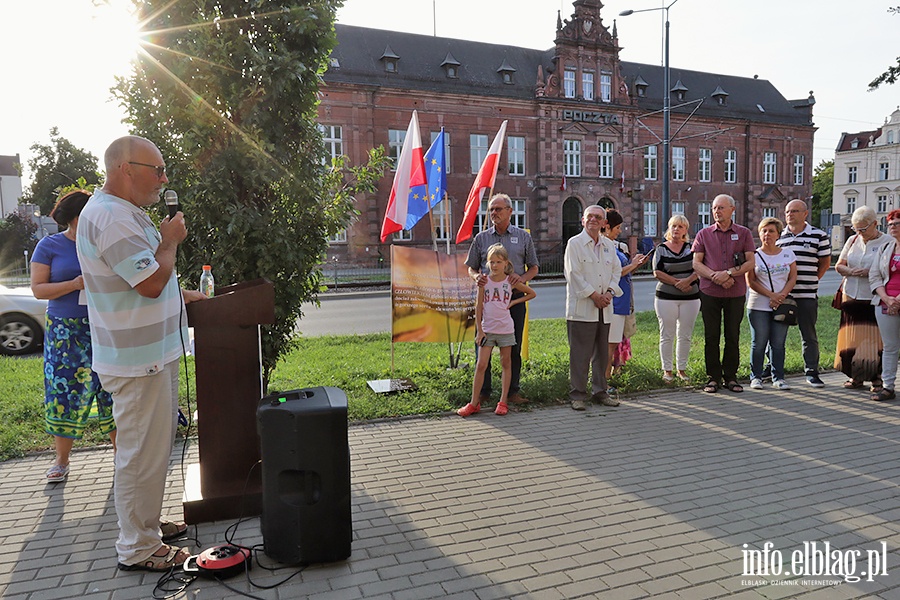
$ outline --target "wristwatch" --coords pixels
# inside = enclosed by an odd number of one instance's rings
[[[725,271],[728,276],[731,277],[733,276],[733,273],[731,269],[730,268]]]

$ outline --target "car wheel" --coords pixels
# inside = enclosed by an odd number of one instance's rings
[[[29,316],[21,314],[10,314],[0,317],[0,354],[11,355],[24,355],[36,352],[43,342],[43,331],[39,324]]]

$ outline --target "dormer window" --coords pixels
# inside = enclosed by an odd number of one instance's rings
[[[685,100],[685,96],[688,89],[682,82],[679,78],[673,87],[672,87],[671,91],[675,96],[678,102],[682,102]]]
[[[859,140],[858,138],[854,138],[851,142],[850,147],[851,145],[851,149],[857,149],[859,145]]]
[[[646,97],[646,91],[649,85],[639,74],[634,83],[636,95],[637,97],[642,98]]]
[[[335,69],[339,69],[340,65],[339,60],[335,57],[331,57],[329,60],[329,67]]]
[[[497,70],[498,74],[499,72],[502,80],[504,84],[513,84],[513,75],[517,70],[509,64],[505,57],[501,65]]]
[[[459,77],[459,68],[461,63],[454,58],[452,54],[449,51],[441,65],[441,66],[445,71],[447,78],[455,79]]]
[[[723,106],[727,104],[727,98],[729,94],[718,85],[715,91],[711,95],[716,101],[718,105]]]
[[[393,51],[389,45],[387,45],[380,59],[384,64],[385,71],[389,73],[396,73],[398,70],[398,64],[400,57]]]

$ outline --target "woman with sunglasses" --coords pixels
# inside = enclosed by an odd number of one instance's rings
[[[878,252],[869,273],[869,285],[875,294],[871,302],[875,309],[875,316],[884,344],[882,356],[882,389],[872,393],[871,399],[878,401],[892,400],[896,397],[894,391],[900,348],[900,210],[896,209],[887,214],[887,223],[888,239]]]
[[[877,215],[870,206],[861,206],[852,213],[851,221],[855,234],[848,239],[841,252],[835,270],[844,277],[841,287],[842,298],[840,322],[834,367],[850,378],[843,384],[846,389],[860,389],[867,380],[872,383],[870,391],[876,394],[882,387],[881,371],[881,355],[883,346],[876,319],[875,308],[871,303],[873,295],[869,283],[869,274],[876,256],[886,242],[890,240],[890,236],[883,235],[877,228]]]

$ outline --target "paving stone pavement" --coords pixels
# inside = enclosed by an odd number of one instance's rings
[[[794,390],[707,394],[686,389],[653,393],[624,400],[620,408],[592,407],[582,414],[563,406],[498,416],[486,412],[464,420],[453,416],[351,425],[353,545],[351,558],[344,562],[268,572],[255,566],[251,573],[253,584],[271,585],[296,575],[273,590],[250,585],[242,574],[226,582],[235,589],[262,599],[490,599],[647,598],[699,600],[721,598],[900,599],[900,462],[900,403],[873,403],[864,392],[841,389],[842,375],[830,374],[822,391],[793,378]],[[0,464],[0,597],[19,600],[80,598],[114,600],[151,598],[158,575],[116,572],[113,545],[117,527],[111,498],[112,451],[99,449],[74,453],[70,479],[61,485],[42,482],[50,455],[37,455]],[[213,580],[197,580],[173,598],[210,599],[242,597]],[[174,448],[166,507],[171,514],[180,515],[182,449]],[[229,521],[198,526],[199,549],[223,542]],[[249,546],[262,543],[257,517],[240,524],[233,541]],[[745,574],[750,550],[778,575]],[[812,558],[828,551],[828,575]]]

